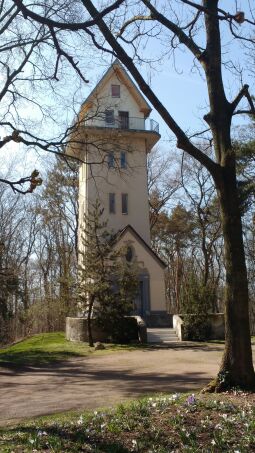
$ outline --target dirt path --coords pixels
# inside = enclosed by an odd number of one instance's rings
[[[0,367],[0,425],[22,418],[48,414],[74,409],[94,409],[99,407],[110,406],[127,399],[157,392],[174,392],[191,391],[200,388],[208,382],[217,372],[223,348],[221,345],[195,345],[175,344],[166,349],[154,347],[148,350],[116,353],[103,356],[98,356],[73,360],[68,362],[36,368],[30,368]]]

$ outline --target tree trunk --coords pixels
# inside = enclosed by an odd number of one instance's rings
[[[94,345],[93,338],[91,321],[92,311],[94,303],[94,298],[93,296],[89,296],[88,312],[87,325],[88,342],[90,347],[93,347]]]
[[[249,314],[248,288],[247,273],[245,259],[243,239],[241,217],[237,187],[236,181],[235,168],[230,167],[222,169],[222,176],[220,184],[216,184],[220,201],[224,243],[226,278],[225,295],[225,349],[219,373],[216,381],[215,390],[218,391],[233,387],[239,387],[243,389],[251,390],[255,390],[255,377],[252,359],[252,354],[250,337]]]

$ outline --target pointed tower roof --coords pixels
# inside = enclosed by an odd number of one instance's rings
[[[94,88],[89,95],[85,100],[82,105],[82,110],[85,111],[93,105],[93,100],[100,95],[100,92],[109,81],[113,75],[117,75],[118,79],[125,85],[129,92],[133,97],[139,107],[141,112],[143,112],[146,118],[150,115],[151,111],[151,107],[150,106],[125,69],[117,58],[111,65]]]

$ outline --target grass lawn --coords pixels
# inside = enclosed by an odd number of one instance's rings
[[[85,343],[74,342],[66,341],[64,332],[58,332],[56,333],[48,333],[35,335],[11,346],[6,348],[0,349],[0,363],[8,363],[25,366],[31,366],[42,365],[58,361],[61,361],[76,357],[82,357],[94,354],[106,354],[118,351],[130,351],[139,348],[147,347],[139,344],[129,345],[119,345],[107,344],[105,350],[96,351]]]
[[[231,394],[211,395],[203,395],[177,394],[154,397],[134,401],[111,410],[102,410],[91,413],[69,413],[53,416],[39,418],[14,426],[0,429],[0,453],[43,452],[68,452],[121,453],[138,452],[157,453],[202,452],[206,453],[231,452],[236,453],[255,452],[255,395],[236,392]]]

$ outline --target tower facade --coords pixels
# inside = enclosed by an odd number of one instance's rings
[[[169,321],[166,312],[164,274],[165,265],[150,247],[150,234],[147,177],[147,155],[160,138],[158,124],[150,118],[151,108],[125,70],[119,62],[115,61],[110,67],[82,105],[74,134],[75,139],[68,152],[81,158],[84,163],[80,166],[79,183],[79,226],[81,231],[83,227],[84,215],[91,211],[97,199],[104,210],[103,216],[107,222],[107,229],[116,234],[118,245],[126,245],[129,251],[128,260],[135,260],[139,268],[140,291],[134,304],[134,313],[143,317],[149,325],[167,325]]]

